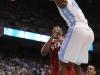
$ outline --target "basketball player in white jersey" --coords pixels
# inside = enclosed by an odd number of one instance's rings
[[[88,53],[90,45],[93,43],[94,39],[94,34],[92,30],[88,25],[87,19],[85,17],[82,11],[78,5],[75,0],[54,0],[54,1],[56,4],[60,13],[63,18],[68,24],[69,28],[68,30],[68,34],[65,38],[65,39],[62,44],[61,49],[59,52],[59,55],[58,56],[60,60],[59,63],[59,75],[67,75],[67,68],[66,66],[68,62],[71,62],[75,64],[75,71],[76,75],[83,75],[82,70],[80,64],[81,66],[81,63],[87,64],[88,62]]]

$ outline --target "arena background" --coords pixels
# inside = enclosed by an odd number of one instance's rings
[[[41,47],[43,46],[44,42],[43,42],[32,40],[25,39],[21,38],[13,37],[5,35],[4,34],[4,27],[16,29],[24,31],[33,32],[31,33],[41,34],[49,36],[51,35],[51,31],[53,27],[57,25],[61,27],[64,31],[64,33],[67,33],[67,29],[68,29],[65,24],[65,22],[60,15],[58,11],[54,2],[46,0],[10,0],[0,0],[0,37],[0,56],[1,60],[8,60],[10,56],[10,58],[26,59],[26,62],[30,60],[36,61],[38,65],[39,64],[42,63],[42,66],[46,64],[46,65],[50,65],[49,60],[49,55],[48,55],[45,57],[41,56],[40,51]],[[90,64],[96,66],[98,73],[96,74],[100,75],[100,39],[100,4],[100,0],[76,0],[88,20],[90,26],[93,30],[95,34],[95,40],[93,44],[93,51],[89,51],[89,64],[83,65],[82,63],[83,70],[85,75],[86,71],[86,67]],[[6,64],[7,66],[7,63]]]

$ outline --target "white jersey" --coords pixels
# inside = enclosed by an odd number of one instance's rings
[[[68,0],[68,4],[65,8],[61,8],[57,6],[61,15],[68,24],[69,28],[71,26],[77,25],[78,23],[78,25],[82,23],[88,24],[86,23],[88,23],[87,20],[84,15],[82,11],[79,7],[77,3],[76,4],[75,0]]]

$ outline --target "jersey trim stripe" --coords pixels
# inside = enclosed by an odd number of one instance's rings
[[[73,26],[75,25],[76,21],[75,17],[74,16],[70,11],[67,6],[65,8],[61,8],[57,6],[61,15],[64,19],[64,20],[68,22],[68,25],[72,27]]]

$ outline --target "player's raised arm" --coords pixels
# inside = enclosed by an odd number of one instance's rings
[[[43,56],[47,55],[50,49],[51,43],[53,38],[52,37],[47,41],[49,42],[46,42],[43,46],[41,50],[41,55],[43,55]]]
[[[48,41],[48,42],[45,43],[41,50],[41,54],[44,56],[47,55],[50,49],[53,38],[57,37],[58,33],[57,32],[53,33],[53,35],[51,37]]]
[[[67,6],[68,2],[67,0],[54,0],[54,1],[57,5],[58,6],[61,8],[63,8]]]

